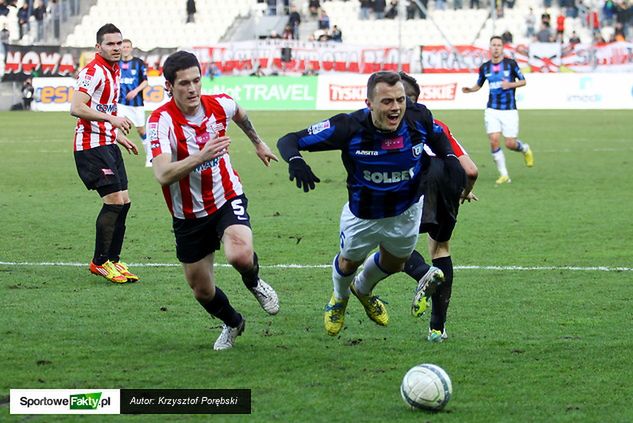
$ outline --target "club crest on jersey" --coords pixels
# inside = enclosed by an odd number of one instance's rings
[[[422,144],[418,144],[413,146],[412,147],[412,152],[414,157],[418,157],[422,154],[423,150],[423,146]]]
[[[212,121],[211,119],[207,121],[206,126],[207,132],[215,136],[216,135],[220,135],[218,134],[226,128],[222,122]]]
[[[401,135],[399,137],[388,139],[383,140],[381,145],[382,149],[387,150],[394,150],[402,148],[404,145],[404,139]]]
[[[80,88],[89,88],[91,84],[92,80],[92,75],[84,75],[83,79],[80,80],[79,84]]]
[[[312,135],[318,134],[319,133],[326,129],[330,129],[330,122],[329,120],[325,120],[312,125],[308,129],[308,133]]]

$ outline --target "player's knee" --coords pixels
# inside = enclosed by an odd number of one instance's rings
[[[253,252],[252,248],[246,248],[241,248],[237,251],[235,251],[231,254],[227,256],[227,260],[229,264],[239,271],[246,271],[252,268],[254,264],[253,257]]]

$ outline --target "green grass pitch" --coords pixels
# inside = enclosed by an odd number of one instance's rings
[[[381,282],[375,292],[387,301],[391,319],[387,328],[369,322],[357,300],[351,299],[344,330],[338,338],[326,336],[321,314],[332,290],[328,265],[337,251],[339,214],[346,197],[343,168],[337,153],[305,153],[306,159],[322,181],[314,192],[305,194],[288,181],[287,165],[279,162],[267,169],[258,161],[248,140],[233,126],[232,160],[245,185],[263,277],[278,290],[282,309],[276,317],[267,316],[243,287],[238,274],[228,267],[217,266],[217,282],[247,319],[247,328],[232,350],[215,353],[211,347],[221,328],[194,300],[175,258],[171,221],[161,193],[142,157],[125,156],[132,202],[123,257],[143,279],[138,284],[113,285],[87,271],[94,243],[94,221],[100,205],[97,195],[86,191],[78,178],[72,155],[73,119],[66,113],[0,112],[0,364],[0,421],[86,421],[79,416],[9,416],[8,396],[10,388],[252,388],[251,416],[197,416],[193,415],[94,417],[90,420],[308,422],[618,422],[633,421],[633,341],[630,310],[633,299],[633,188],[633,122],[630,111],[521,111],[521,138],[530,144],[535,154],[535,168],[526,168],[519,153],[505,151],[513,184],[495,188],[496,170],[489,152],[481,111],[439,111],[434,114],[448,124],[481,169],[475,192],[481,201],[462,206],[452,245],[455,279],[447,329],[450,337],[444,344],[432,345],[425,340],[428,318],[414,319],[407,313],[415,283],[401,273]],[[411,366],[426,362],[441,365],[453,379],[453,397],[443,412],[432,414],[407,410],[399,395],[400,379]],[[332,112],[249,112],[250,117],[263,139],[273,148],[281,135],[329,116]],[[426,253],[426,239],[421,237],[418,247]]]

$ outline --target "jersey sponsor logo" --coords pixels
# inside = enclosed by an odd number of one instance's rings
[[[315,135],[325,130],[330,128],[330,121],[328,120],[324,120],[326,121],[319,122],[315,124],[314,124],[308,128],[308,133],[312,135]]]
[[[490,82],[489,80],[489,88],[492,90],[500,89],[502,85],[502,81],[498,81]]]
[[[149,123],[147,126],[147,137],[148,137],[150,141],[157,140],[158,140],[158,123],[154,122],[153,123]]]
[[[211,138],[210,134],[207,132],[204,133],[199,135],[196,135],[195,137],[195,143],[201,146],[205,145]]]
[[[378,151],[361,150],[357,150],[353,153],[356,155],[365,156],[377,156],[379,155]]]
[[[388,139],[383,140],[381,145],[382,149],[387,150],[394,150],[403,148],[404,144],[404,139],[401,135],[399,137]]]
[[[389,172],[385,171],[381,172],[372,172],[368,170],[363,170],[363,178],[368,181],[378,184],[385,184],[396,183],[408,180],[410,180],[413,172],[413,168],[408,170]]]
[[[117,111],[117,106],[116,102],[111,104],[97,104],[95,105],[95,109],[100,112],[107,113],[116,113]]]
[[[135,78],[131,77],[123,77],[120,79],[120,83],[126,85],[130,85],[135,83]]]
[[[213,159],[205,162],[197,166],[194,170],[195,172],[200,173],[204,171],[212,168],[218,165],[219,161],[221,157],[217,157]]]
[[[412,147],[412,152],[414,157],[417,157],[421,155],[424,148],[422,144],[417,144]]]

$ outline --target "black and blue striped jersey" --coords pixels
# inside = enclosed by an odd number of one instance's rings
[[[482,88],[486,78],[489,84],[489,96],[487,106],[489,108],[500,110],[512,110],[516,109],[515,88],[505,90],[500,87],[503,80],[512,82],[525,79],[514,59],[504,58],[500,63],[495,64],[490,61],[483,63],[479,69],[479,76],[476,84]]]
[[[146,65],[140,58],[134,57],[128,61],[119,60],[119,66],[121,71],[120,82],[120,92],[118,104],[136,107],[142,106],[144,105],[142,92],[140,92],[130,100],[126,99],[127,94],[140,85],[143,81],[147,80]]]
[[[341,150],[342,161],[347,172],[347,184],[349,207],[355,216],[365,219],[376,219],[400,215],[420,199],[421,193],[420,183],[423,165],[421,161],[425,144],[429,144],[440,158],[452,153],[449,142],[440,126],[435,124],[431,113],[426,107],[409,103],[402,121],[397,130],[390,132],[382,132],[373,125],[369,108],[363,109],[350,113],[337,114],[329,119],[314,124],[304,130],[287,134],[279,140],[278,147],[285,161],[299,154],[299,150],[312,151]]]

